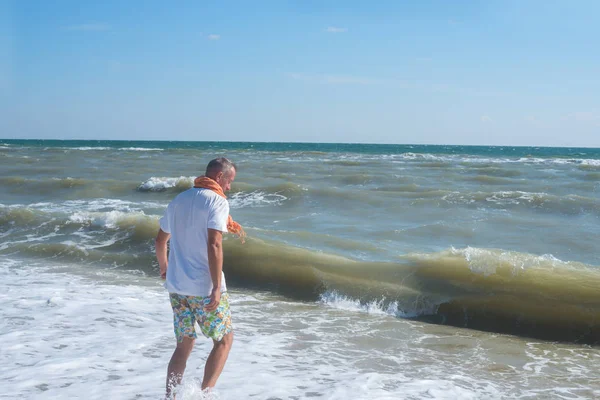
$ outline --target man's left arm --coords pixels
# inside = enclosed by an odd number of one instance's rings
[[[160,228],[155,241],[156,256],[159,264],[160,270],[160,274],[162,279],[166,279],[166,274],[168,266],[167,243],[169,240],[171,235],[165,232]]]

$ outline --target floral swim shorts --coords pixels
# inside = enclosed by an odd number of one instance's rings
[[[204,336],[212,339],[216,341],[221,341],[224,336],[232,331],[231,316],[228,293],[223,291],[218,308],[211,312],[204,311],[204,307],[210,303],[210,297],[192,296],[181,295],[174,293],[170,293],[170,300],[173,311],[174,319],[174,331],[178,341],[179,342],[183,341],[183,336],[196,339],[197,336],[194,323],[197,322]]]

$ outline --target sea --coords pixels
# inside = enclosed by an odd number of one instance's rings
[[[203,367],[212,343],[200,336],[189,361],[177,399],[600,399],[600,149],[576,148],[226,142],[0,140],[0,399],[163,399],[167,364],[175,346],[171,310],[154,254],[154,241],[165,206],[177,195],[189,189],[211,159],[223,155],[238,164],[237,176],[229,195],[232,218],[242,224],[249,236],[245,243],[227,234],[224,243],[224,268],[231,299],[235,337],[229,359],[215,389],[209,394],[200,392]]]

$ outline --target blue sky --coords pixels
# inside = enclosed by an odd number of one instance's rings
[[[600,147],[600,2],[595,0],[559,1],[515,0],[461,1],[432,0],[408,1],[299,0],[257,1],[66,1],[0,0],[0,138],[271,141],[575,146]]]

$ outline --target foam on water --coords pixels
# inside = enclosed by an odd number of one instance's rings
[[[126,200],[101,198],[86,200],[69,200],[59,203],[47,202],[35,203],[24,206],[20,204],[5,206],[12,208],[28,208],[38,210],[49,213],[62,213],[71,214],[74,212],[108,212],[112,211],[129,212],[136,212],[148,208],[164,209],[166,204],[155,202],[134,202]]]
[[[561,270],[576,269],[581,269],[581,266],[577,263],[563,261],[550,254],[546,254],[540,256],[500,250],[467,247],[462,249],[450,248],[449,254],[463,256],[468,263],[469,269],[473,272],[480,273],[487,276],[497,272],[497,268],[504,264],[511,265],[513,275],[517,274],[521,271],[530,268],[542,267],[547,268],[560,268]]]
[[[47,147],[43,150],[61,149],[66,150],[89,151],[103,151],[108,150],[129,151],[162,151],[165,149],[159,148],[155,148],[133,147],[126,147],[118,148],[103,146],[81,146],[77,147]]]
[[[222,399],[260,398],[395,399],[490,399],[547,397],[581,399],[600,395],[600,382],[589,374],[600,360],[599,351],[588,348],[522,342],[513,338],[412,323],[378,312],[367,314],[326,307],[317,303],[292,302],[265,294],[231,291],[236,339],[227,364],[216,389],[211,396],[201,395],[199,387],[205,358],[211,348],[208,340],[199,339],[188,364],[185,380],[179,392],[179,399],[217,398]],[[171,312],[166,294],[157,281],[134,276],[112,277],[129,285],[100,283],[100,278],[91,280],[72,273],[68,274],[5,259],[0,266],[0,300],[4,306],[0,310],[0,378],[6,398],[158,399],[162,395],[166,366],[174,347]]]
[[[389,315],[402,318],[414,318],[423,315],[429,315],[436,313],[437,305],[415,301],[410,310],[403,310],[399,305],[397,301],[387,302],[383,299],[379,300],[373,300],[369,302],[364,302],[344,295],[334,290],[335,291],[328,291],[320,295],[320,302],[331,307],[342,310],[358,312],[364,312],[376,315]]]
[[[158,216],[148,216],[142,211],[133,212],[131,211],[124,212],[120,211],[111,211],[107,212],[76,212],[69,217],[69,221],[81,224],[90,224],[108,228],[115,228],[119,227],[119,223],[127,220],[133,222],[143,220],[150,218],[158,219]]]
[[[587,165],[591,166],[600,167],[600,160],[592,159],[585,159],[580,161],[582,165]]]
[[[138,186],[138,191],[163,191],[168,189],[177,187],[186,188],[192,188],[195,177],[191,176],[188,177],[182,176],[179,177],[152,177],[147,180]]]
[[[120,148],[117,150],[126,151],[164,151],[164,149],[160,148],[151,148],[133,147],[127,147],[125,148]]]
[[[113,150],[113,148],[109,147],[96,147],[85,146],[81,147],[77,147],[71,148],[68,147],[64,149],[71,150],[89,151],[93,151],[98,150],[98,151],[103,150]],[[49,150],[54,149],[53,147],[48,147],[43,150]]]
[[[257,190],[249,193],[241,192],[235,193],[229,197],[229,202],[232,208],[257,207],[282,205],[281,204],[289,198],[279,193],[266,193],[260,190]]]

